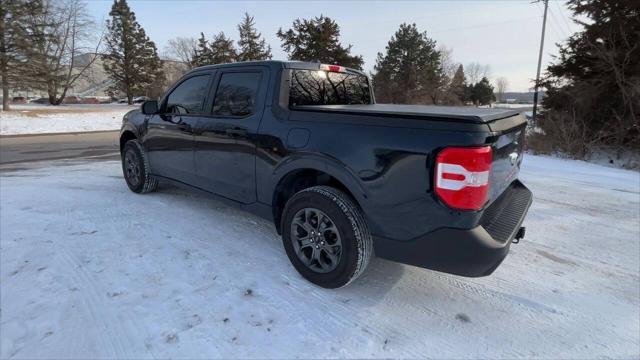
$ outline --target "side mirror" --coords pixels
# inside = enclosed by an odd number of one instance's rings
[[[143,103],[141,107],[142,113],[146,115],[152,115],[158,113],[158,102],[155,100],[150,100],[143,102]]]

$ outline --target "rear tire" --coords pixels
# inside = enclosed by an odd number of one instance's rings
[[[366,222],[361,210],[350,197],[340,190],[326,186],[315,186],[301,191],[292,196],[285,206],[281,224],[283,244],[288,257],[298,272],[308,281],[325,288],[338,288],[348,285],[362,274],[371,259],[373,247],[372,239]]]
[[[142,194],[156,191],[158,187],[158,180],[150,174],[150,169],[144,148],[138,140],[134,139],[127,142],[124,146],[122,153],[122,164],[123,174],[127,184],[131,191]]]

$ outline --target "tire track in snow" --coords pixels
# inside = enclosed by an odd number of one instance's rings
[[[386,349],[391,339],[397,350],[388,352],[390,356],[395,356],[405,358],[424,358],[426,355],[410,343],[411,339],[404,339],[402,328],[406,326],[421,328],[424,324],[424,319],[417,316],[410,318],[403,318],[401,323],[391,314],[381,314],[369,311],[366,299],[353,298],[349,288],[334,290],[328,290],[317,288],[307,283],[301,278],[292,278],[282,275],[299,297],[305,298],[305,302],[318,304],[329,324],[324,331],[327,340],[335,337],[335,332],[356,329],[356,333],[352,332],[348,341],[358,344],[367,343],[371,351],[377,353],[381,349]],[[406,305],[408,303],[390,302],[385,297],[385,302],[393,308],[413,311],[422,309]],[[367,281],[366,278],[376,277],[382,273],[374,275],[365,273],[361,281]],[[293,308],[299,307],[299,302],[294,302],[289,305]],[[305,318],[304,313],[300,317],[303,323]],[[426,314],[433,317],[433,313],[430,312]],[[335,356],[328,352],[326,356]],[[309,296],[315,300],[308,300]],[[393,299],[398,299],[394,295]]]
[[[102,349],[111,350],[103,352],[107,357],[116,358],[138,358],[140,355],[131,350],[137,347],[130,340],[137,334],[141,332],[137,328],[132,332],[130,321],[133,317],[124,312],[119,312],[120,316],[112,310],[111,305],[106,302],[104,297],[107,293],[100,285],[100,281],[89,274],[81,262],[77,259],[73,253],[61,246],[59,254],[62,261],[71,271],[67,273],[73,281],[75,287],[85,290],[80,293],[87,313],[92,319],[94,324],[100,324],[102,334],[107,334],[106,338],[101,336],[104,345]]]

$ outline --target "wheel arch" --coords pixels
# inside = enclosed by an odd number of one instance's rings
[[[279,234],[281,231],[281,220],[285,205],[289,198],[299,191],[315,186],[322,185],[330,186],[338,189],[342,191],[352,198],[355,203],[362,209],[364,208],[362,203],[366,200],[366,195],[362,187],[352,174],[348,172],[343,165],[342,171],[337,170],[336,166],[325,161],[316,161],[305,159],[307,161],[301,161],[295,166],[290,165],[283,169],[277,172],[282,175],[277,177],[277,181],[273,187],[272,198],[272,202],[271,200],[274,223]]]
[[[122,132],[119,139],[119,147],[121,154],[127,141],[133,140],[138,138],[134,131],[130,130],[131,129],[127,129],[123,131]]]

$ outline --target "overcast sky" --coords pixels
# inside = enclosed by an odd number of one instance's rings
[[[420,31],[424,31],[439,44],[452,48],[454,60],[465,65],[473,61],[490,65],[492,81],[501,76],[507,77],[510,91],[528,91],[535,75],[542,20],[542,4],[533,3],[529,0],[421,1],[201,1],[141,1],[129,0],[129,4],[147,33],[162,53],[168,39],[179,36],[186,37],[198,37],[201,31],[209,37],[220,31],[237,40],[237,25],[244,13],[248,12],[255,17],[257,27],[272,47],[274,59],[287,59],[275,34],[280,27],[288,29],[295,18],[308,18],[323,14],[336,20],[340,26],[342,44],[353,44],[352,53],[364,56],[366,71],[372,70],[378,52],[383,52],[389,39],[403,22],[416,23]],[[570,14],[563,1],[551,0],[543,63],[548,63],[557,52],[556,42],[561,42],[580,28],[570,20]],[[88,3],[90,12],[100,21],[106,19],[113,0],[94,1]]]

